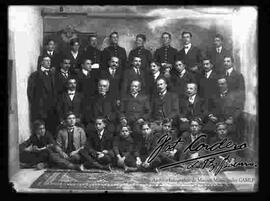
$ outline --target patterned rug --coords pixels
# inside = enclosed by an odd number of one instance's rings
[[[167,170],[163,170],[158,173],[146,172],[140,172],[124,173],[123,170],[114,169],[110,172],[92,169],[85,172],[80,172],[73,170],[65,170],[47,169],[31,186],[31,188],[46,189],[67,189],[71,192],[89,192],[87,191],[96,192],[104,191],[119,192],[234,192],[237,190],[223,172],[216,176],[204,169],[200,169],[185,171],[181,169],[175,168],[176,170],[171,171]]]

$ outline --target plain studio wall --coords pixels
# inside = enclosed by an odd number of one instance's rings
[[[9,28],[9,58],[10,64],[9,68],[10,76],[9,82],[10,88],[10,100],[9,123],[9,176],[13,175],[18,168],[19,155],[18,154],[18,144],[24,141],[30,136],[29,105],[27,95],[27,83],[29,75],[36,70],[36,66],[43,38],[43,20],[41,16],[40,8],[35,6],[10,6],[8,11],[9,19],[8,30]]]

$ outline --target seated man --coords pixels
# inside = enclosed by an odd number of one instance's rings
[[[84,160],[83,167],[88,169],[91,168],[97,168],[111,171],[111,169],[110,165],[113,161],[114,157],[113,148],[113,136],[106,128],[107,123],[106,125],[105,119],[101,117],[97,117],[95,124],[96,130],[90,133],[89,132],[87,143],[85,147],[80,152],[80,153]]]
[[[125,170],[129,167],[134,167],[136,166],[135,159],[133,151],[134,151],[134,141],[130,135],[132,131],[131,130],[130,126],[122,126],[120,133],[114,138],[113,145],[113,150],[116,157],[117,162],[117,166],[125,169]]]
[[[138,80],[134,80],[131,82],[130,89],[130,93],[126,95],[123,96],[121,101],[120,108],[120,119],[124,117],[126,118],[132,128],[146,120],[148,120],[150,115],[150,105],[149,100],[147,96],[143,94],[141,94],[141,82]]]
[[[198,118],[194,118],[189,121],[189,130],[183,133],[183,134],[181,137],[183,140],[185,142],[180,144],[179,153],[179,157],[178,155],[179,161],[195,158],[196,158],[205,154],[205,151],[202,149],[198,151],[190,151],[189,149],[185,151],[189,146],[190,145],[196,140],[196,142],[191,146],[194,148],[198,146],[200,142],[201,143],[207,143],[208,139],[208,137],[199,137],[202,135],[208,136],[207,135],[201,132],[201,120]]]
[[[76,117],[74,113],[69,111],[66,115],[65,119],[66,123],[66,126],[58,131],[55,149],[54,152],[50,152],[50,158],[52,166],[54,166],[65,169],[73,169],[81,171],[82,169],[79,163],[81,163],[81,158],[79,154],[79,152],[84,146],[86,142],[86,136],[84,130],[80,127],[75,126],[76,121]]]
[[[41,120],[37,120],[33,122],[33,133],[28,140],[19,145],[20,155],[20,160],[22,167],[35,167],[38,169],[42,169],[47,166],[49,157],[49,148],[56,144],[51,134],[46,130],[45,126],[45,122]]]

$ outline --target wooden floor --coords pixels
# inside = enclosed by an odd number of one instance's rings
[[[13,176],[10,181],[14,184],[14,189],[18,192],[25,192],[38,193],[53,192],[57,193],[58,192],[70,192],[70,190],[48,189],[36,189],[30,188],[31,184],[40,176],[45,172],[45,168],[44,170],[26,169],[21,169],[18,173]],[[236,189],[240,192],[253,192],[257,191],[255,185],[254,187],[255,180],[256,182],[255,170],[253,169],[247,169],[249,170],[241,171],[226,171],[225,173],[228,178],[231,179],[232,183],[235,185]]]

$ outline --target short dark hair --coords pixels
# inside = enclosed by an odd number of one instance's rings
[[[129,131],[132,132],[132,130],[130,126],[128,125],[124,125],[126,126],[121,126],[120,128],[120,132],[123,130],[121,129],[125,127],[128,128]]]
[[[113,34],[117,34],[115,35],[119,36],[118,32],[114,31],[111,33],[110,33],[109,37],[111,38]]]
[[[166,78],[165,77],[161,77],[157,79],[156,82],[156,83],[160,80],[164,80],[167,85],[168,83],[168,82]]]
[[[50,39],[47,40],[45,44],[46,45],[50,44],[48,43],[52,41],[55,43],[55,40],[50,38]]]
[[[153,63],[154,63],[158,66],[161,67],[161,64],[155,60],[150,61],[150,64]]]
[[[189,124],[191,125],[192,121],[193,121],[197,122],[201,127],[202,123],[202,122],[200,118],[199,117],[195,117],[191,119],[190,120]]]
[[[140,58],[141,60],[143,59],[139,56],[133,56],[132,59],[133,62],[135,58]]]
[[[212,65],[212,59],[208,56],[204,56],[202,59],[202,61],[207,60],[209,60]]]
[[[136,38],[142,38],[145,43],[146,40],[146,36],[143,34],[137,34]]]
[[[65,60],[71,60],[69,57],[65,56],[63,58],[62,56],[61,63],[65,62],[63,61]]]
[[[221,34],[217,34],[216,33],[215,38],[219,38],[222,42],[224,40],[223,36]]]
[[[92,33],[94,34],[90,34],[88,37],[88,40],[90,40],[90,38],[95,37],[97,38],[97,34],[96,33]]]
[[[168,32],[163,32],[161,36],[162,38],[163,36],[163,35],[167,34],[171,40],[172,35],[171,37],[171,34]]]
[[[67,119],[70,115],[74,115],[76,118],[76,114],[72,111],[67,111],[69,112],[66,112],[64,117],[65,119],[66,121]]]
[[[95,122],[98,120],[102,120],[102,121],[105,125],[106,126],[107,126],[107,122],[108,123],[105,117],[103,116],[98,116],[97,118],[96,116]]]
[[[176,58],[175,63],[180,61],[181,62],[185,65],[186,65],[184,60],[182,59],[177,59]]]
[[[163,118],[162,125],[165,124],[169,123],[172,124],[173,122],[173,120],[169,118],[165,118],[164,120]]]
[[[32,123],[32,127],[33,131],[35,131],[42,125],[46,126],[45,125],[45,122],[42,120],[36,120]]]
[[[228,54],[223,57],[224,59],[227,58],[231,58],[231,60],[234,64],[234,60],[233,55],[229,54]]]
[[[192,33],[188,31],[183,31],[181,35],[183,38],[184,34],[189,34],[190,36],[191,37],[192,37]]]
[[[77,42],[80,44],[79,40],[76,38],[75,39],[71,39],[70,44],[72,46]]]
[[[227,126],[225,127],[228,128],[228,125],[223,121],[219,121],[221,122],[217,122],[216,125],[215,123],[216,129],[221,125]]]
[[[82,59],[82,63],[80,64],[83,64],[87,61],[85,60],[90,60],[92,63],[92,60],[90,58],[86,57]]]

